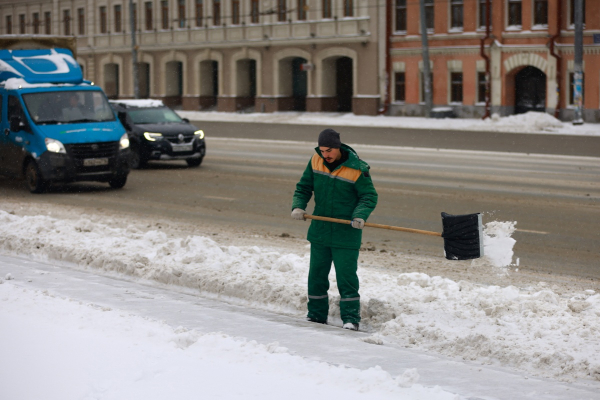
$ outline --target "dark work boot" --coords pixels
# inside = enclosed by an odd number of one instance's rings
[[[323,324],[327,324],[327,321],[322,321],[309,317],[307,317],[306,320],[310,322],[318,323]]]

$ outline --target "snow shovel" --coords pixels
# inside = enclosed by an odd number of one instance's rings
[[[441,233],[416,229],[400,227],[371,223],[365,223],[365,226],[384,229],[435,236],[444,238],[444,248],[446,258],[450,260],[467,260],[481,257],[484,255],[483,248],[483,242],[482,219],[480,213],[463,215],[452,215],[442,212],[442,216],[443,232]],[[305,218],[315,220],[344,224],[351,224],[353,221],[340,219],[303,214]]]

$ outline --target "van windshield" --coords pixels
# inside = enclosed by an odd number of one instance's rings
[[[150,108],[128,109],[127,112],[131,119],[134,124],[147,124],[170,123],[179,123],[183,122],[181,118],[173,111],[167,107],[161,107],[159,108]]]
[[[34,123],[39,125],[50,124],[79,123],[112,121],[115,119],[113,112],[104,94],[99,91],[55,91],[53,92],[29,93],[22,96],[28,111]]]

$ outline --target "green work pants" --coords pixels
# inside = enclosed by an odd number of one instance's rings
[[[341,319],[345,323],[360,323],[360,309],[359,282],[357,274],[357,262],[359,253],[359,249],[350,249],[331,247],[311,243],[311,250],[310,267],[308,281],[308,317],[320,322],[326,322],[329,308],[328,293],[330,285],[328,277],[333,261],[335,267],[338,289],[341,297],[340,304]]]

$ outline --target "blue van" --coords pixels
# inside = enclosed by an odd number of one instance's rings
[[[25,178],[27,188],[33,193],[42,193],[50,184],[80,181],[91,181],[106,182],[113,188],[121,188],[125,185],[129,171],[129,142],[127,134],[111,107],[102,89],[83,79],[81,70],[70,50],[61,48],[17,50],[0,49],[0,172],[8,176]]]

